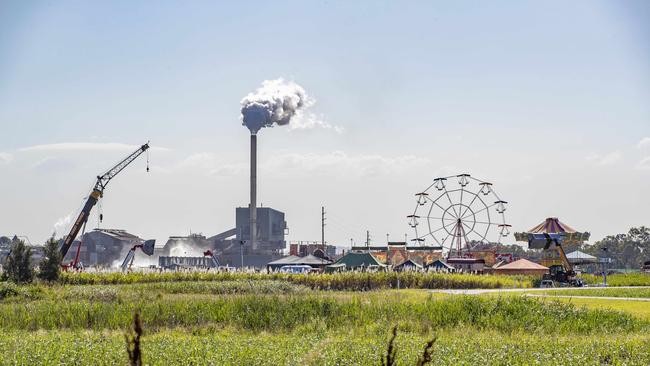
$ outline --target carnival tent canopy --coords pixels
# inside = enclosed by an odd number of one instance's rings
[[[546,267],[537,263],[536,263],[523,258],[516,261],[506,264],[499,266],[499,269],[537,269],[548,270],[548,267]]]
[[[577,231],[571,227],[566,224],[562,222],[556,217],[551,217],[553,218],[548,218],[543,222],[528,230],[529,233],[576,233]]]
[[[556,217],[550,217],[541,223],[530,229],[524,233],[515,233],[515,237],[517,241],[528,241],[528,234],[562,234],[564,239],[563,243],[567,244],[574,243],[580,243],[589,239],[591,233],[585,232],[579,232],[568,225],[562,222]]]
[[[548,272],[549,268],[541,265],[537,263],[532,262],[526,259],[519,259],[519,260],[506,264],[502,265],[495,269],[495,273],[502,274],[532,274],[530,275],[538,274],[540,275]]]

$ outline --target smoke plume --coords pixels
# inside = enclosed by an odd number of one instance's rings
[[[261,87],[254,92],[249,94],[241,100],[241,110],[243,125],[249,129],[252,134],[256,134],[262,127],[272,127],[275,125],[287,125],[296,114],[298,114],[302,108],[307,106],[312,103],[302,87],[293,82],[286,82],[282,79],[276,79],[274,80],[267,80],[263,82]]]

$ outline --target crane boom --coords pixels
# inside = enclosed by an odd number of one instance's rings
[[[103,191],[111,180],[138,157],[143,153],[149,149],[149,143],[147,142],[116,165],[101,176],[97,176],[97,181],[92,191],[88,197],[85,204],[74,223],[69,233],[64,239],[63,243],[60,248],[61,257],[64,259],[73,242],[76,238],[83,225],[87,222],[89,215],[92,209],[103,195]]]

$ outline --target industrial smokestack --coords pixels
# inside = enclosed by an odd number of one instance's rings
[[[257,134],[251,134],[250,139],[250,202],[249,206],[250,222],[250,239],[253,250],[257,249],[257,222],[256,199],[257,181],[256,177],[257,157]]]
[[[250,234],[251,246],[253,250],[257,249],[257,220],[256,201],[257,181],[256,176],[257,154],[257,134],[262,128],[277,125],[288,125],[293,117],[297,115],[301,109],[311,103],[303,88],[294,82],[286,82],[282,79],[264,81],[261,87],[254,92],[249,94],[241,100],[241,106],[242,124],[248,128],[251,133],[250,200],[249,208],[250,216]]]

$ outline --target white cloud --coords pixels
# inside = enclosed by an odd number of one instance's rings
[[[80,142],[78,143],[61,143],[37,145],[20,148],[18,151],[23,152],[54,152],[58,151],[62,152],[69,151],[133,151],[141,145],[132,145],[120,143],[90,143]],[[152,146],[151,151],[171,151],[168,148]]]
[[[305,114],[299,114],[289,125],[290,131],[297,130],[301,130],[312,129],[316,128],[329,129],[334,131],[339,134],[341,134],[346,130],[340,126],[333,125],[325,121],[323,115],[318,115],[311,113]]]
[[[305,171],[316,171],[341,174],[342,173],[351,174],[358,174],[364,176],[372,176],[402,172],[411,168],[427,164],[429,160],[410,155],[394,157],[386,157],[379,155],[350,155],[341,151],[335,151],[328,154],[297,154],[293,153],[276,156],[271,158],[262,165],[266,169],[287,169],[296,168]]]
[[[636,168],[636,169],[641,170],[650,170],[650,156],[647,156],[637,163]]]
[[[637,149],[638,148],[650,147],[650,137],[645,137],[639,141],[637,145]]]
[[[189,168],[194,169],[198,169],[207,174],[210,175],[230,176],[239,174],[243,172],[247,169],[247,165],[242,163],[226,163],[214,153],[200,152],[201,153],[196,153],[189,156],[176,165],[172,170],[179,169],[185,169]]]
[[[8,164],[13,161],[13,157],[14,158],[12,154],[4,152],[0,152],[0,165],[7,164]]]
[[[600,166],[611,165],[621,160],[623,154],[619,151],[615,151],[605,155],[597,155],[599,154],[592,155],[586,158],[587,160],[596,164]]]
[[[317,172],[325,174],[337,174],[344,173],[349,175],[372,176],[399,173],[409,169],[427,164],[430,160],[410,155],[391,157],[387,157],[379,155],[350,155],[341,151],[335,151],[327,154],[320,154],[310,153],[306,154],[290,153],[274,155],[259,161],[258,169],[263,169],[269,171],[298,171]],[[190,155],[170,169],[170,171],[183,170],[199,171],[206,175],[229,176],[239,175],[248,172],[249,166],[248,160],[241,162],[230,162],[213,153],[201,152]]]

